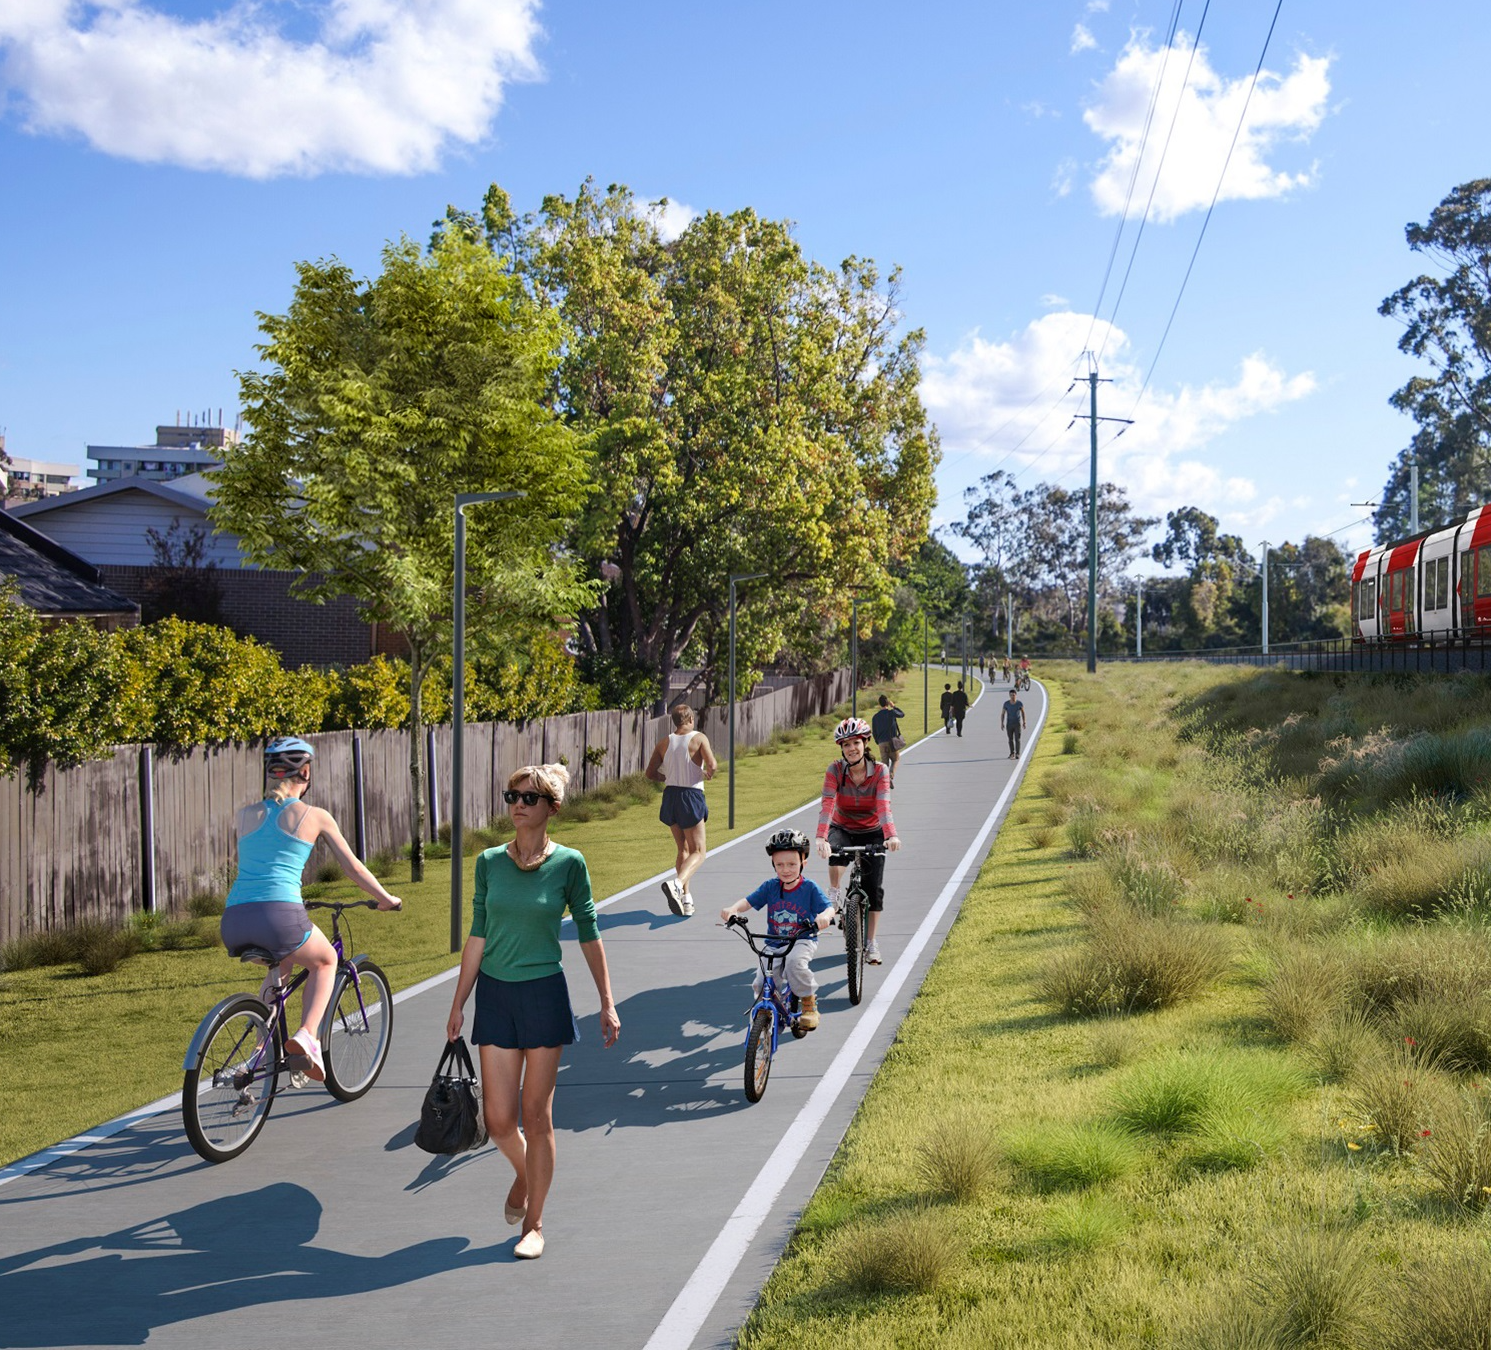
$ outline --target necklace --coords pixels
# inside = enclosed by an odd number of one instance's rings
[[[515,839],[508,847],[508,854],[515,866],[524,871],[531,871],[536,870],[551,852],[553,845],[549,837],[545,834],[543,843],[537,854],[527,861],[520,856],[517,850],[517,842]]]

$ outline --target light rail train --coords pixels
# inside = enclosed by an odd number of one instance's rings
[[[1407,539],[1378,546],[1358,554],[1351,574],[1352,640],[1367,643],[1476,637],[1491,638],[1491,504],[1474,509],[1462,522],[1426,531]]]

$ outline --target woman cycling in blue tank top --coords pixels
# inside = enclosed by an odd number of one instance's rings
[[[390,894],[353,853],[329,812],[301,800],[308,790],[314,749],[304,740],[282,736],[267,743],[263,757],[270,790],[264,799],[238,812],[238,870],[226,901],[220,932],[229,954],[236,956],[249,947],[267,948],[279,962],[282,976],[288,977],[296,965],[308,971],[302,995],[302,1027],[286,1045],[287,1054],[306,1056],[308,1077],[324,1082],[325,1072],[317,1031],[330,997],[337,955],[326,937],[310,920],[301,896],[301,874],[317,840],[323,838],[345,873],[385,910],[401,909],[402,901]]]

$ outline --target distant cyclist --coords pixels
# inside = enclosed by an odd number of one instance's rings
[[[889,772],[872,758],[869,749],[871,726],[862,719],[850,716],[836,727],[834,737],[842,756],[827,768],[816,835],[819,856],[830,861],[830,898],[836,914],[841,911],[843,900],[842,878],[848,860],[832,863],[836,849],[853,846],[881,846],[892,853],[900,848],[889,804]],[[883,962],[876,937],[883,900],[884,857],[866,856],[861,867],[870,902],[865,960],[871,965]]]
[[[286,1054],[306,1057],[308,1077],[324,1082],[325,1070],[317,1032],[331,994],[337,955],[325,935],[310,920],[301,896],[301,874],[317,840],[324,839],[343,871],[385,911],[403,906],[354,855],[329,812],[302,802],[310,786],[314,748],[302,739],[279,736],[264,746],[264,768],[271,788],[263,800],[238,811],[238,871],[225,902],[220,934],[230,955],[238,956],[247,946],[268,949],[279,963],[281,976],[288,977],[296,965],[308,971],[302,994],[302,1026],[286,1045]]]

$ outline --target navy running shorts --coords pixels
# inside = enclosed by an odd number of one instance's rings
[[[528,981],[503,981],[482,972],[477,974],[472,1044],[522,1050],[569,1045],[581,1039],[569,998],[566,979],[562,972]]]
[[[666,825],[689,829],[708,819],[708,805],[703,790],[698,787],[681,787],[669,786],[664,789],[659,819]]]
[[[304,905],[297,902],[266,901],[262,902],[242,902],[226,907],[221,921],[220,932],[224,945],[230,955],[239,956],[245,948],[252,946],[264,948],[272,952],[277,963],[292,954],[310,937],[313,926]]]

